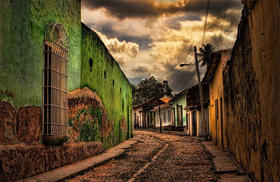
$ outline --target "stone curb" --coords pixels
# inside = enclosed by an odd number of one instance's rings
[[[140,139],[139,137],[136,137],[129,139],[118,145],[109,149],[103,153],[99,155],[85,159],[81,161],[55,169],[52,170],[32,177],[16,181],[19,182],[51,182],[60,181],[76,175],[82,172],[92,168],[105,162],[112,159],[117,157],[124,153],[126,149],[130,148],[133,144],[137,143]]]

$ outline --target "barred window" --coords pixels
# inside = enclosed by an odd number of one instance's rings
[[[67,40],[66,33],[62,25],[54,23],[49,25],[46,31],[44,45],[44,67],[43,71],[44,79],[44,85],[43,87],[44,97],[43,101],[44,105],[44,123],[43,128],[44,135],[65,135],[67,128],[66,122],[67,118],[67,109],[68,105],[67,98],[67,78],[68,48],[68,44]]]

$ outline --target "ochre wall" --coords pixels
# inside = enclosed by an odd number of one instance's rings
[[[225,67],[227,61],[230,59],[228,51],[223,51],[221,54],[221,58],[218,62],[217,66],[212,79],[209,85],[210,104],[209,107],[209,127],[211,138],[211,140],[217,144],[222,147],[224,146],[223,143],[225,142],[225,138],[222,142],[222,135],[223,137],[225,136],[224,132],[226,127],[225,124],[225,120],[224,115],[221,115],[221,108],[223,112],[224,111],[224,107],[223,78],[223,71]],[[218,119],[216,120],[215,104],[216,98],[218,101]],[[222,106],[221,103],[221,97],[222,99]]]
[[[280,128],[280,78],[279,74],[280,70],[280,57],[279,53],[280,41],[279,42],[280,33],[279,29],[280,25],[280,4],[278,0],[257,0],[251,11],[246,6],[243,11],[242,19],[240,23],[237,40],[232,52],[232,57],[224,72],[224,84],[225,110],[227,126],[226,133],[227,142],[226,146],[233,154],[237,160],[254,181],[280,181],[280,142],[279,138]]]
[[[103,138],[103,146],[108,147],[114,145],[121,142],[131,136],[132,132],[132,119],[131,115],[132,111],[132,89],[129,82],[124,74],[120,68],[118,64],[110,54],[104,44],[96,33],[86,26],[87,25],[82,24],[82,70],[81,83],[82,87],[86,86],[97,93],[102,100],[106,109],[108,114],[108,118],[113,124],[113,128],[108,137]],[[90,67],[90,60],[92,60],[92,67]]]
[[[62,24],[66,30],[70,45],[69,53],[68,70],[69,77],[68,80],[68,89],[72,90],[80,87],[81,63],[81,28],[80,24],[81,18],[81,2],[78,0],[22,0],[18,1],[12,0],[0,0],[0,84],[0,99],[9,102],[14,105],[19,106],[32,105],[41,106],[42,102],[42,93],[43,79],[42,74],[43,48],[44,34],[48,24],[56,22]]]

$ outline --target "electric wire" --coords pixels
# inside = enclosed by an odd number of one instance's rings
[[[221,24],[221,29],[219,39],[219,45],[222,45],[223,41],[223,35],[224,27],[224,23]],[[225,22],[226,17],[227,5],[227,0],[224,0],[224,8],[223,19]]]
[[[205,19],[203,32],[202,41],[202,46],[204,44],[206,31],[207,27],[207,23],[208,17],[209,12],[210,0],[207,0],[207,2],[206,15]]]

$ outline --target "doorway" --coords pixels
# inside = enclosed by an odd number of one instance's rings
[[[197,120],[196,111],[193,111],[192,114],[192,132],[193,136],[196,136],[197,134]]]
[[[220,127],[221,125],[221,140],[222,148],[224,148],[223,132],[223,101],[221,97],[220,100],[220,114],[221,118],[220,119],[221,123]]]

